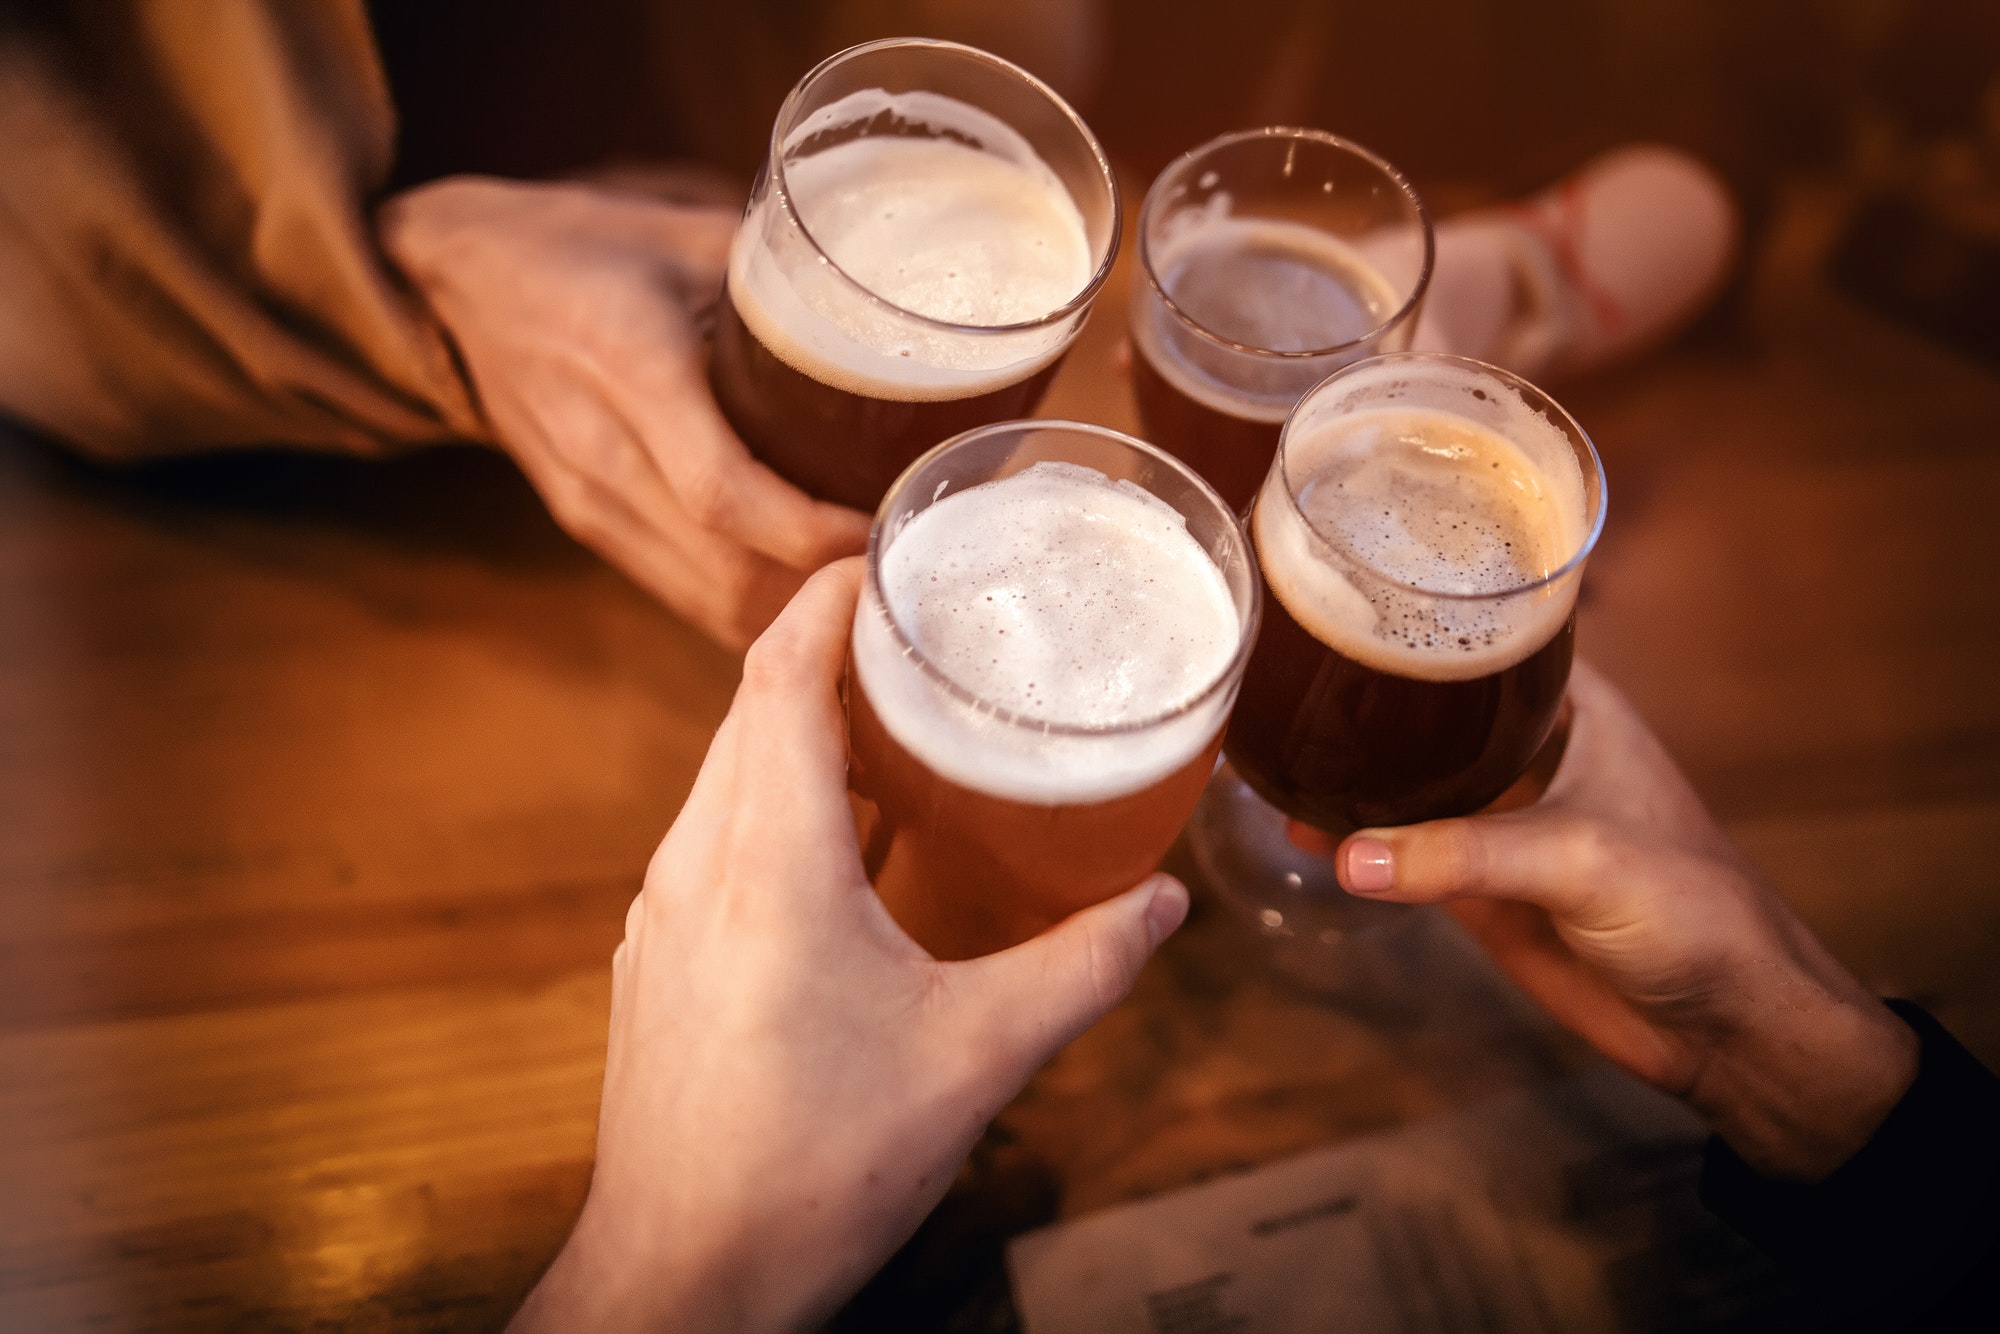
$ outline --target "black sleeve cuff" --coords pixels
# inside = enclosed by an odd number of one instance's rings
[[[2000,1082],[1923,1009],[1907,1002],[1891,1001],[1890,1006],[1919,1036],[1922,1051],[1915,1081],[1866,1146],[1824,1181],[1809,1185],[1770,1180],[1759,1175],[1717,1137],[1707,1145],[1699,1195],[1712,1211],[1813,1288],[1881,1316],[1911,1318],[1950,1300],[1961,1303],[1967,1281],[1989,1282],[2000,1229]]]

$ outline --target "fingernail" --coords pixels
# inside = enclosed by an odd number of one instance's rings
[[[1394,862],[1392,849],[1385,842],[1370,838],[1358,838],[1349,843],[1345,858],[1345,886],[1351,893],[1370,894],[1386,892],[1394,887]]]
[[[1145,915],[1150,944],[1156,946],[1179,927],[1184,921],[1189,910],[1189,899],[1187,890],[1177,879],[1163,875],[1155,877],[1155,887]]]

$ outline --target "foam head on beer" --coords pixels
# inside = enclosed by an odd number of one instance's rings
[[[1067,304],[1089,281],[1094,266],[1081,215],[1063,186],[1031,151],[1015,161],[944,138],[874,136],[851,141],[788,164],[787,183],[793,205],[826,255],[856,282],[895,306],[941,322],[995,328],[1033,321]]]
[[[1362,247],[1317,227],[1281,219],[1230,214],[1230,197],[1219,191],[1204,206],[1169,219],[1147,257],[1159,284],[1183,316],[1214,337],[1249,349],[1296,354],[1336,349],[1360,341],[1389,321],[1402,307],[1407,295]],[[1181,392],[1216,411],[1248,420],[1281,423],[1314,376],[1313,367],[1282,362],[1251,368],[1171,338],[1171,312],[1148,310],[1133,330],[1156,370]]]
[[[963,398],[1011,385],[1064,351],[1070,326],[1032,327],[1077,299],[1093,281],[1099,258],[1082,213],[1062,181],[1019,132],[981,108],[938,94],[870,89],[850,94],[819,110],[792,131],[773,170],[782,172],[784,189],[761,196],[731,250],[730,297],[751,334],[777,357],[818,382],[869,398],[910,401]],[[811,237],[808,242],[759,212],[786,209]],[[912,132],[843,135],[844,126],[894,124]]]
[[[1549,642],[1573,610],[1578,581],[1562,576],[1587,543],[1592,520],[1584,477],[1563,431],[1527,403],[1470,367],[1435,371],[1433,383],[1398,394],[1393,363],[1349,376],[1354,397],[1307,404],[1288,428],[1281,469],[1273,469],[1257,504],[1252,526],[1268,588],[1294,619],[1324,645],[1363,665],[1400,677],[1439,681],[1472,679],[1503,671]]]
[[[1104,802],[1141,790],[1188,764],[1215,739],[1234,692],[1217,689],[1238,654],[1244,622],[1228,581],[1176,509],[1143,489],[1076,464],[1042,461],[1012,475],[941,497],[890,535],[877,563],[878,588],[856,620],[853,645],[856,676],[884,727],[904,749],[952,783],[1007,800],[1049,806]]]

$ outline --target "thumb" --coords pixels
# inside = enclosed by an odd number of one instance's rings
[[[1582,923],[1603,915],[1620,883],[1642,867],[1619,838],[1598,821],[1533,809],[1522,812],[1440,820],[1399,828],[1362,830],[1345,839],[1335,855],[1336,870],[1343,888],[1361,897],[1407,903],[1438,903],[1463,898],[1509,899],[1534,904],[1563,919]]]
[[[1119,896],[1076,913],[1038,937],[996,954],[953,966],[968,972],[966,991],[983,1014],[979,1028],[1023,1079],[1128,995],[1155,947],[1183,923],[1189,907],[1188,890],[1171,875],[1156,874]]]

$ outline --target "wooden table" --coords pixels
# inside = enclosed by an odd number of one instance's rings
[[[736,665],[559,535],[504,461],[452,450],[381,465],[291,457],[222,459],[120,475],[13,433],[0,450],[0,1328],[486,1328],[500,1323],[563,1238],[587,1180],[612,950],[648,853],[679,805],[732,687]],[[2000,380],[1828,295],[1815,275],[1841,201],[1802,189],[1786,199],[1759,263],[1742,334],[1681,348],[1563,395],[1600,444],[1610,474],[1611,524],[1588,581],[1580,643],[1637,699],[1737,835],[1842,957],[1875,985],[1925,999],[1988,1060],[2000,1059]],[[1078,1211],[1456,1105],[1565,1054],[1556,1047],[1383,1031],[1287,990],[1244,960],[1211,909],[1155,965],[1135,998],[1053,1064],[1005,1119],[1026,1215]],[[1115,285],[1046,409],[1131,426],[1130,401],[1109,363],[1124,302]]]

